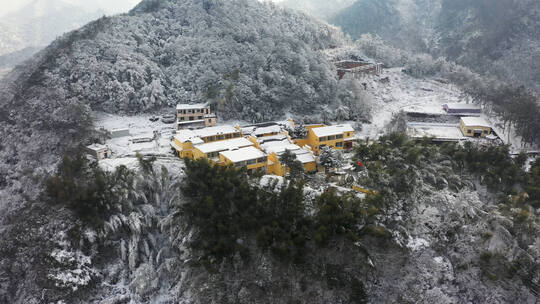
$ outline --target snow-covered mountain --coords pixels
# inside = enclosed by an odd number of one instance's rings
[[[506,81],[539,89],[540,77],[539,71],[540,63],[540,26],[537,22],[540,18],[540,2],[533,0],[510,0],[498,1],[495,6],[492,1],[476,0],[470,1],[438,0],[358,0],[352,5],[331,18],[330,22],[340,27],[355,39],[366,33],[378,35],[393,46],[419,52],[427,52],[437,57],[442,56],[482,73],[496,75]]]
[[[102,18],[57,40],[41,54],[39,63],[21,68],[37,71],[39,81],[31,80],[32,88],[45,90],[58,89],[95,109],[109,111],[137,112],[173,105],[180,101],[210,101],[224,118],[248,118],[252,120],[265,120],[281,115],[287,111],[311,113],[336,99],[337,81],[334,66],[318,51],[341,44],[341,34],[333,27],[273,6],[250,1],[191,0],[187,1],[144,1],[129,14]],[[19,83],[29,83],[29,78],[14,80]],[[47,83],[55,83],[53,88]]]
[[[279,4],[291,9],[302,11],[308,14],[324,20],[326,20],[332,17],[340,11],[349,6],[353,4],[357,0],[335,0],[331,1],[325,0],[284,0]]]
[[[105,11],[97,7],[81,7],[62,0],[35,0],[16,11],[0,17],[0,55],[2,55],[20,50],[29,47],[42,47],[48,44],[64,33],[80,27],[85,24],[104,15]]]

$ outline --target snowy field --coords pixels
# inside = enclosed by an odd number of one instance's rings
[[[457,86],[432,79],[418,79],[403,73],[401,68],[385,69],[380,76],[370,76],[360,81],[367,83],[367,90],[374,96],[373,115],[372,124],[363,124],[363,130],[357,133],[357,138],[362,139],[368,138],[375,139],[385,134],[386,127],[394,115],[401,111],[428,114],[444,114],[443,105],[447,103],[465,103],[468,97]],[[521,139],[515,132],[514,128],[505,130],[497,117],[486,116],[484,112],[481,117],[490,123],[495,132],[500,136],[504,143],[510,145],[511,152],[515,153],[524,150],[539,150],[538,146],[526,146],[521,143]],[[463,137],[458,128],[442,127],[423,127],[412,130],[413,134],[426,134],[456,137]],[[389,83],[381,82],[385,78],[389,78]]]
[[[412,123],[408,125],[408,135],[414,138],[433,137],[444,140],[453,140],[457,141],[461,140],[465,140],[466,138],[462,133],[459,126],[455,125],[433,124],[428,124]]]
[[[372,124],[365,124],[362,131],[359,135],[360,138],[377,138],[384,134],[386,125],[390,122],[393,116],[401,111],[410,112],[432,114],[444,114],[443,105],[447,103],[452,103],[463,102],[462,97],[463,95],[461,91],[453,85],[443,83],[430,79],[420,79],[414,78],[403,73],[401,68],[385,69],[380,76],[371,76],[361,81],[367,83],[367,89],[374,96],[373,115]],[[379,80],[388,77],[390,83],[384,83]]]
[[[164,157],[173,156],[170,145],[175,129],[173,124],[165,124],[160,121],[153,122],[149,119],[154,115],[123,116],[100,113],[95,113],[96,125],[98,129],[103,128],[109,131],[116,129],[129,129],[130,135],[128,136],[110,139],[106,144],[111,150],[114,158],[133,157],[138,153],[145,155],[152,155]],[[137,143],[133,143],[133,139],[147,138],[152,140],[148,142]],[[155,131],[157,135],[154,140]]]

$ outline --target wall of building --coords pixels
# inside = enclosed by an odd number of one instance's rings
[[[464,136],[469,137],[475,137],[475,130],[482,130],[482,134],[481,137],[483,137],[487,136],[491,134],[492,130],[490,127],[478,126],[464,126],[466,125],[462,122],[461,121],[460,126],[461,130]]]
[[[345,146],[345,142],[352,142],[354,134],[354,132],[349,132],[342,134],[343,138],[338,138],[330,140],[320,141],[318,136],[316,136],[313,130],[309,130],[308,135],[308,145],[312,147],[312,149],[316,154],[320,153],[320,145],[325,145],[334,149],[338,150],[342,150]]]

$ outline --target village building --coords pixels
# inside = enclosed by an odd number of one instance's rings
[[[258,171],[267,172],[267,168],[268,162],[267,155],[260,150],[254,147],[247,147],[239,149],[221,152],[219,153],[220,159],[220,163],[226,165],[232,165],[238,168],[246,167],[249,175]]]
[[[462,117],[460,121],[460,128],[464,136],[469,137],[486,137],[492,133],[492,129],[490,125],[487,121],[482,118],[478,117]]]
[[[193,158],[193,148],[197,145],[204,144],[204,141],[199,137],[191,130],[181,130],[175,135],[173,140],[170,146],[175,150],[179,157],[184,158]]]
[[[112,154],[110,150],[107,146],[99,144],[93,144],[86,147],[86,152],[97,160],[100,160],[105,159],[111,157]]]
[[[192,128],[211,127],[216,125],[217,121],[216,115],[212,113],[208,104],[179,104],[176,109],[177,113],[177,130]]]
[[[171,146],[181,158],[194,158],[193,151],[196,146],[216,142],[238,138],[242,138],[242,132],[231,126],[217,126],[194,130],[178,130],[171,144]]]
[[[280,157],[287,151],[288,151],[295,155],[297,160],[301,162],[303,166],[305,172],[309,173],[317,171],[317,166],[316,159],[311,150],[301,148],[294,144],[290,143],[283,145],[284,144],[276,145],[266,145],[264,150],[268,156],[268,173],[280,176],[285,176],[288,171],[285,164],[280,161]]]
[[[443,109],[449,114],[458,115],[467,115],[476,114],[480,115],[482,112],[481,107],[473,104],[455,103],[451,103],[443,105]]]
[[[342,61],[334,62],[338,72],[338,76],[340,80],[346,77],[351,77],[357,79],[359,79],[368,75],[379,75],[382,71],[382,64],[363,61],[349,60],[344,60]]]
[[[313,151],[317,154],[319,154],[322,148],[327,147],[338,150],[345,149],[351,149],[353,146],[354,134],[354,130],[350,124],[341,125],[318,127],[308,128],[308,134],[306,140],[304,141],[306,145],[310,146]]]
[[[193,130],[193,133],[200,138],[206,143],[217,141],[225,140],[242,137],[242,132],[234,127],[224,125],[226,126],[218,126],[205,128],[201,129]]]
[[[295,124],[293,120],[289,119],[289,120],[277,122],[269,122],[251,125],[239,127],[237,128],[241,129],[243,134],[260,138],[260,137],[264,137],[273,136],[284,133],[286,129],[294,128]]]
[[[219,153],[226,151],[239,149],[255,145],[251,141],[242,137],[238,138],[197,145],[193,149],[193,159],[205,158],[211,160],[215,162],[219,162]]]
[[[277,135],[261,137],[258,138],[253,136],[250,137],[250,141],[254,143],[255,147],[265,152],[268,156],[268,173],[274,175],[285,176],[286,172],[286,166],[280,162],[280,156],[288,150],[289,151],[296,155],[296,157],[303,165],[305,172],[315,172],[317,169],[317,165],[315,157],[310,149],[301,147],[293,143],[293,142],[286,132]]]

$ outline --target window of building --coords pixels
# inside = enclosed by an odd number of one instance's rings
[[[488,134],[489,133],[488,130],[484,130],[484,134]]]
[[[343,142],[337,142],[336,145],[336,147],[343,147]]]
[[[225,135],[226,139],[231,139],[232,137],[232,135],[231,134],[227,134]]]
[[[327,138],[325,137],[321,137],[320,136],[319,141],[323,142],[327,140]]]
[[[252,165],[257,163],[257,160],[249,160],[248,162],[247,160],[247,165]]]
[[[339,134],[341,135],[337,135],[336,138],[337,139],[343,139],[344,135],[343,137],[343,134]]]
[[[256,161],[259,163],[263,163],[267,162],[267,158],[265,157],[261,157],[263,158],[260,158]]]
[[[467,130],[468,135],[469,134],[472,134],[472,130],[468,129],[470,130]]]
[[[240,134],[236,133],[232,136],[234,136],[234,138],[236,138],[240,137]]]
[[[224,138],[224,136],[222,135],[218,135],[217,138],[217,140],[223,140]]]
[[[180,121],[184,121],[186,119],[184,117],[180,117],[179,119]]]
[[[190,116],[189,119],[191,121],[193,121],[195,117],[194,116]]]
[[[198,118],[200,121],[203,117],[204,116],[198,116]]]
[[[213,136],[211,136],[207,138],[209,140],[207,141],[213,142],[211,141],[215,141],[215,137]]]
[[[336,138],[336,136],[328,136],[328,138],[327,136],[328,140],[335,140]]]

